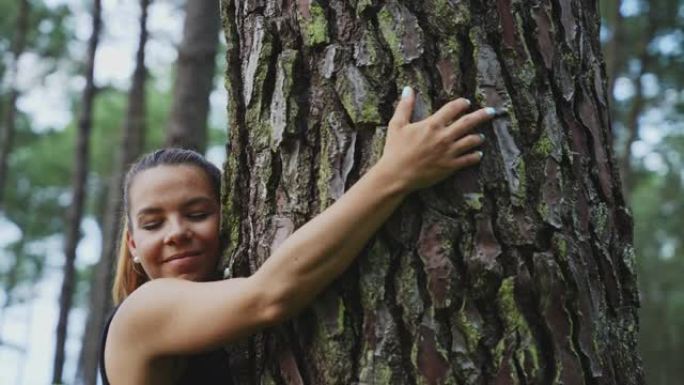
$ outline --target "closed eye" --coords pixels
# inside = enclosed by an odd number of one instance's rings
[[[160,227],[162,222],[160,221],[151,221],[149,222],[145,222],[140,225],[140,226],[143,230],[147,230],[149,231],[154,230]]]
[[[200,220],[204,219],[209,216],[209,212],[199,211],[197,212],[192,212],[187,215],[190,219],[195,220]]]

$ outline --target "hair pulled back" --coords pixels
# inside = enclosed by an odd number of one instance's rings
[[[136,289],[149,280],[142,268],[133,262],[132,257],[126,243],[128,233],[132,230],[130,218],[130,205],[129,192],[135,177],[143,171],[161,166],[193,166],[203,171],[208,178],[215,194],[216,199],[220,200],[221,171],[200,154],[191,150],[176,148],[164,148],[144,155],[137,160],[129,169],[125,177],[123,185],[123,215],[120,236],[118,258],[112,293],[115,304],[119,304]]]

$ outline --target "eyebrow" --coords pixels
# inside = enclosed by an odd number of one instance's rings
[[[211,203],[215,202],[213,200],[207,197],[203,196],[199,196],[195,197],[189,199],[181,204],[181,209],[185,209],[192,206],[199,204],[206,203]],[[135,217],[141,217],[145,215],[153,215],[163,211],[160,207],[146,207],[138,211]]]

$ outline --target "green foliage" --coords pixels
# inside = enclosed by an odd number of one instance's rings
[[[8,294],[22,283],[34,282],[42,273],[47,255],[33,253],[31,243],[40,242],[51,236],[61,236],[66,225],[66,213],[71,200],[71,183],[77,119],[79,106],[75,98],[73,112],[74,120],[64,129],[38,133],[32,131],[29,118],[21,113],[18,120],[15,148],[10,158],[9,183],[5,190],[5,217],[21,229],[23,237],[3,250],[14,259],[9,270],[0,271],[0,282]],[[85,215],[97,217],[101,215],[98,208],[102,207],[117,155],[127,108],[127,92],[112,88],[104,88],[95,99],[91,144],[89,181],[87,195],[89,201]],[[163,131],[171,100],[170,95],[160,91],[151,83],[147,89],[147,149],[158,148],[163,142]],[[80,280],[89,278],[88,270],[77,272],[79,281],[78,290],[87,290]]]
[[[684,260],[684,198],[684,188],[681,171],[684,166],[680,154],[684,154],[684,137],[681,133],[675,136],[666,137],[657,152],[667,160],[663,169],[656,172],[643,169],[639,171],[638,183],[632,195],[635,224],[635,243],[639,264],[639,280],[642,303],[641,318],[641,334],[640,343],[646,371],[651,384],[674,384],[684,373],[680,358],[684,350]]]

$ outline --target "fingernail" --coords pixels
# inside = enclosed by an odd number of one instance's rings
[[[473,105],[472,104],[472,103],[469,99],[465,98],[464,99],[468,105],[469,106]]]
[[[477,151],[478,154],[480,159],[482,159],[484,155],[485,154],[481,151]]]
[[[499,108],[488,107],[484,109],[488,115],[492,117],[500,117],[505,115],[509,113],[507,109]]]
[[[484,142],[486,139],[485,135],[481,133],[479,135],[482,141]]]
[[[412,88],[408,86],[405,86],[402,91],[402,99],[406,98],[411,96],[413,92]]]

